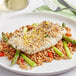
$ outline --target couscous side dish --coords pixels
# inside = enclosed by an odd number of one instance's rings
[[[68,59],[72,59],[73,52],[75,52],[76,50],[76,40],[75,40],[71,38],[72,34],[71,33],[71,29],[64,24],[66,23],[62,23],[62,26],[59,25],[59,24],[48,21],[44,21],[40,23],[35,23],[31,25],[29,25],[23,26],[18,29],[17,29],[13,32],[5,32],[7,33],[2,32],[2,38],[0,42],[0,57],[4,57],[4,56],[8,57],[8,58],[11,62],[10,66],[11,65],[14,66],[14,64],[18,64],[20,68],[28,70],[29,68],[28,66],[30,65],[30,69],[32,69],[32,67],[34,67],[39,66],[43,64],[43,62],[52,62],[55,58],[55,60]]]

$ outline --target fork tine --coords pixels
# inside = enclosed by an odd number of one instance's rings
[[[48,0],[48,1],[53,7],[57,7],[52,1]]]
[[[44,0],[44,2],[52,7],[54,7],[50,1],[48,0]]]
[[[57,8],[57,7],[52,1],[48,0],[43,0],[45,3],[51,10],[55,11]]]

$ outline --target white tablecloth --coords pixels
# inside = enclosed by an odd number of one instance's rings
[[[20,11],[11,13],[13,14],[17,14],[25,12],[30,12],[36,8],[44,4],[42,0],[30,0],[29,7],[28,5],[27,9]],[[0,76],[23,76],[25,75],[21,75],[14,73],[10,72],[7,70],[1,67],[0,68]],[[76,68],[75,68],[71,70],[66,72],[67,73],[65,73],[58,75],[54,75],[57,76],[76,76]],[[70,2],[74,5],[76,5],[76,0],[67,0]]]

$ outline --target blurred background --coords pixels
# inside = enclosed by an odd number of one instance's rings
[[[7,16],[8,14],[8,16],[22,13],[33,12],[50,12],[63,15],[70,18],[74,20],[76,20],[76,4],[76,0],[14,0],[9,0],[9,3],[8,0],[0,0],[0,13],[1,15],[0,16],[3,17],[6,15]],[[60,11],[55,11],[57,7],[63,10]],[[5,5],[4,1],[7,1]],[[66,5],[64,2],[64,1],[67,3]],[[51,2],[49,3],[48,1],[49,1]],[[64,9],[67,8],[69,9]],[[75,11],[72,10],[74,10],[75,8]]]

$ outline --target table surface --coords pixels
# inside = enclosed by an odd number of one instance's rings
[[[24,10],[16,12],[13,12],[13,14],[17,14],[27,12],[33,12],[31,11],[38,7],[44,4],[42,0],[30,0],[29,6]],[[0,68],[0,76],[23,76],[25,75],[21,75],[14,73],[10,72],[1,67]],[[71,70],[66,72],[67,73],[65,73],[58,75],[54,75],[57,76],[76,76],[76,68],[75,68]],[[76,0],[66,0],[68,1],[74,5],[76,5]],[[4,15],[4,14],[3,13],[3,15]]]

